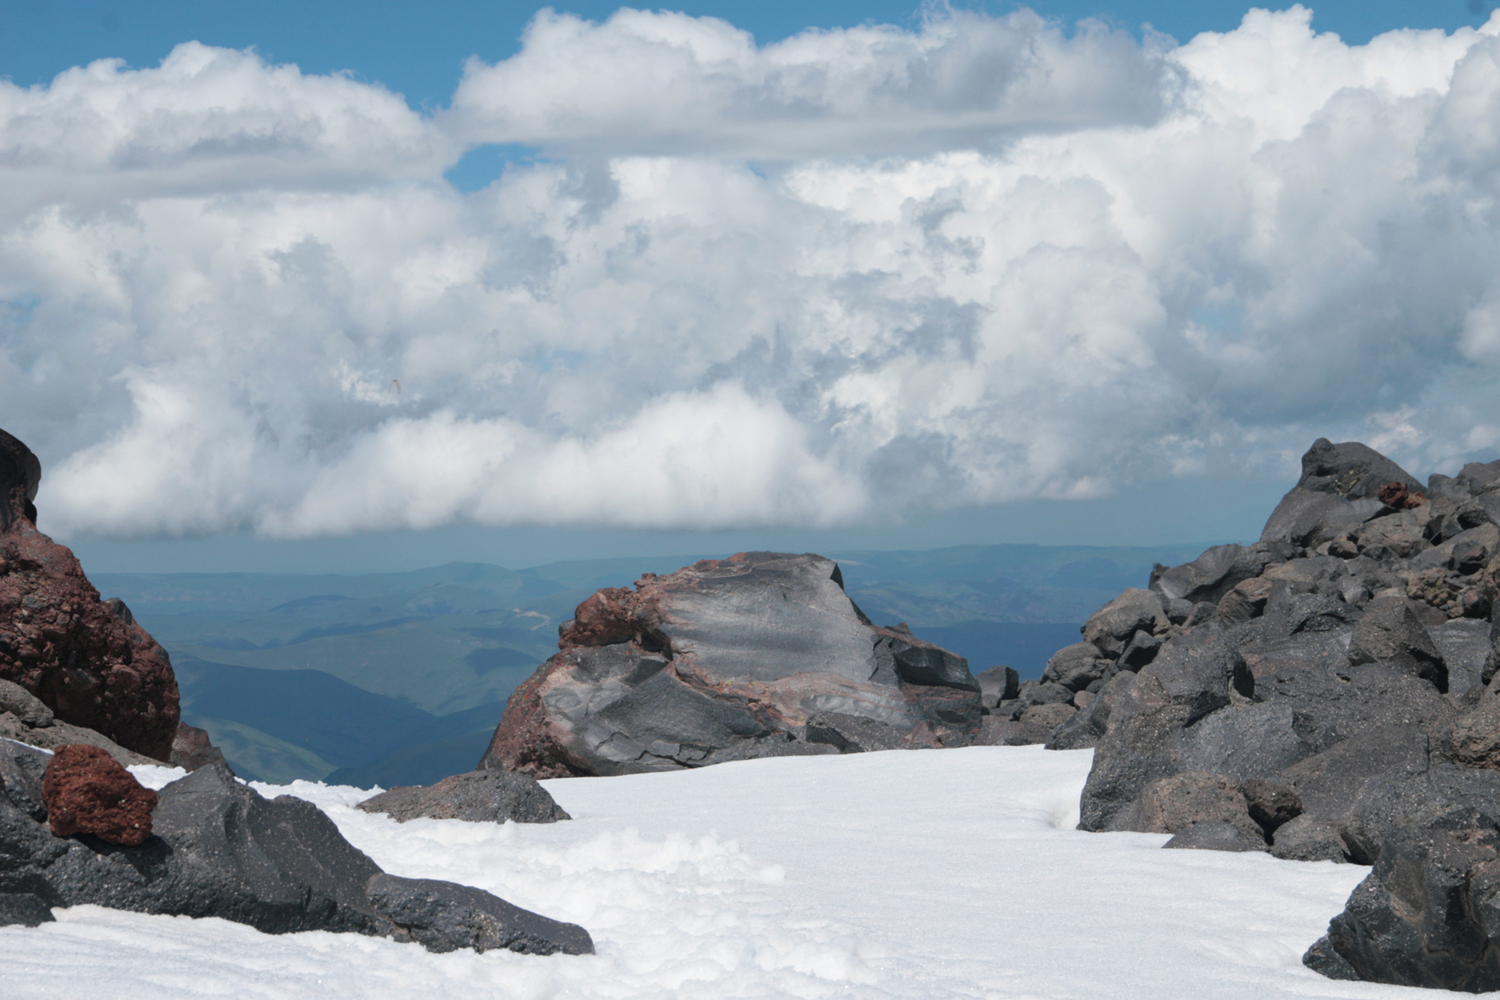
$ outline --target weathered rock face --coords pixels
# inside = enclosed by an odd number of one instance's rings
[[[0,740],[0,905],[0,923],[12,909],[14,922],[36,922],[36,907],[94,904],[145,913],[224,918],[270,933],[322,930],[363,933],[419,942],[433,951],[500,946],[531,953],[590,953],[593,945],[584,929],[529,913],[483,891],[450,883],[392,877],[344,839],[331,820],[311,803],[287,795],[268,800],[236,781],[226,768],[211,763],[162,789],[151,817],[152,834],[135,845],[115,846],[81,828],[75,836],[56,836],[50,828],[47,754],[15,743]]]
[[[72,552],[36,530],[34,499],[41,472],[38,460],[21,442],[0,430],[0,679],[14,682],[44,702],[60,722],[95,730],[127,749],[164,762],[168,759],[179,718],[178,691],[165,651],[123,610],[100,601],[99,592],[88,582]]]
[[[144,843],[152,834],[151,813],[159,801],[156,793],[141,786],[135,777],[101,748],[76,743],[58,748],[46,767],[42,790],[52,834],[62,837],[83,833],[93,834],[108,843],[135,846]]]
[[[608,588],[586,600],[560,630],[560,650],[514,692],[481,765],[546,777],[617,774],[700,766],[749,757],[809,752],[806,732],[809,716],[822,712],[868,719],[892,728],[908,746],[966,745],[979,730],[982,712],[980,687],[962,658],[916,638],[904,627],[876,628],[845,594],[836,563],[815,555],[743,553],[726,560],[706,560],[666,576],[646,575],[632,589]],[[828,752],[837,740],[810,752]]]

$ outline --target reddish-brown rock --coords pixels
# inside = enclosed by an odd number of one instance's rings
[[[1385,484],[1379,487],[1377,495],[1381,503],[1396,510],[1413,509],[1429,502],[1427,497],[1422,493],[1410,490],[1406,483],[1398,481]]]
[[[166,653],[131,617],[120,602],[103,603],[71,551],[37,530],[33,502],[40,476],[40,463],[24,444],[0,430],[0,678],[19,684],[49,706],[60,721],[95,730],[128,749],[162,761],[168,760],[179,720],[178,689]]]
[[[78,833],[92,834],[109,843],[134,846],[144,843],[152,834],[152,812],[158,801],[157,793],[141,786],[134,776],[101,748],[80,744],[70,744],[57,749],[46,768],[42,790],[52,834],[65,837]]]
[[[904,745],[968,745],[980,730],[980,690],[964,659],[917,638],[904,626],[876,628],[845,594],[837,565],[822,556],[743,552],[725,560],[705,560],[666,576],[644,575],[633,589],[607,587],[583,602],[560,630],[559,651],[514,691],[481,766],[524,772],[539,778],[648,771],[699,766],[750,757],[827,751],[827,746],[808,739],[809,716],[830,712],[887,726]]]

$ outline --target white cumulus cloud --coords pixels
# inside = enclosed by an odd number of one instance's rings
[[[1494,454],[1500,308],[1500,20],[1474,31],[1396,31],[1357,47],[1311,31],[1308,10],[1250,11],[1239,29],[1174,45],[1086,26],[1066,31],[1035,16],[937,12],[915,31],[884,27],[811,32],[762,48],[724,21],[624,10],[599,24],[543,11],[511,60],[469,64],[450,109],[423,116],[380,87],[186,42],[155,69],[96,62],[34,89],[0,86],[0,422],[42,455],[44,527],[117,536],[207,533],[243,527],[289,537],[465,522],[680,527],[843,524],[929,509],[1034,497],[1097,498],[1120,486],[1264,466],[1277,476],[1315,435],[1377,438],[1414,469]],[[441,177],[466,149],[489,142],[531,143],[547,155],[470,194]]]

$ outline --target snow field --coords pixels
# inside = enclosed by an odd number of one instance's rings
[[[1300,957],[1367,870],[1333,863],[1299,864],[1264,856],[1160,850],[1164,835],[1083,833],[1072,829],[1092,753],[1022,746],[759,760],[675,773],[544,782],[574,821],[547,825],[493,825],[421,819],[402,824],[353,809],[370,791],[311,783],[256,787],[264,794],[294,793],[323,807],[349,839],[395,875],[448,879],[486,888],[519,905],[588,927],[600,953],[590,957],[530,957],[503,952],[431,954],[417,946],[322,932],[272,937],[226,921],[137,915],[88,906],[55,911],[59,922],[36,929],[0,928],[0,997],[22,1000],[72,993],[100,998],[217,997],[272,998],[713,998],[975,998],[1015,1000],[1412,996],[1408,989],[1328,981],[1300,966]],[[168,768],[136,768],[143,782],[157,787],[181,773]]]

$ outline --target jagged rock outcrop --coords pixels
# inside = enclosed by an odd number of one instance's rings
[[[40,462],[20,441],[0,430],[0,679],[11,681],[39,699],[61,723],[93,730],[126,749],[162,762],[168,760],[179,719],[178,690],[166,653],[132,618],[121,602],[103,603],[71,552],[37,530],[34,501],[41,474]],[[0,730],[6,718],[0,713]]]
[[[1303,475],[1272,513],[1258,543],[1215,546],[1189,564],[1155,569],[1146,590],[1129,590],[1083,626],[1084,643],[1058,652],[1039,683],[1002,709],[1018,719],[1065,694],[1077,711],[1046,736],[1051,748],[1095,746],[1095,760],[1081,799],[1081,828],[1174,833],[1170,846],[1269,851],[1285,859],[1350,861],[1375,868],[1304,961],[1330,976],[1473,991],[1500,989],[1500,691],[1500,626],[1492,622],[1500,587],[1500,462],[1467,465],[1457,477],[1434,475],[1426,486],[1365,445],[1319,441],[1303,457]]]
[[[981,692],[964,659],[914,637],[905,625],[878,629],[845,594],[837,564],[817,555],[741,553],[725,560],[705,560],[666,576],[646,575],[632,589],[607,587],[579,605],[574,618],[560,627],[559,650],[513,693],[481,766],[547,777],[618,774],[702,766],[729,760],[802,753],[829,753],[885,745],[891,732],[905,746],[968,745],[981,728]],[[884,727],[879,736],[840,719],[864,719]],[[810,740],[809,718],[823,715]]]
[[[268,800],[238,781],[221,765],[209,764],[161,789],[151,813],[151,835],[134,844],[114,844],[84,831],[60,837],[51,830],[48,754],[16,743],[0,740],[0,923],[38,923],[38,908],[93,904],[145,913],[224,918],[271,933],[323,930],[360,933],[418,942],[433,951],[502,947],[534,954],[593,952],[592,942],[585,929],[522,910],[484,891],[452,883],[392,877],[342,837],[334,823],[312,803],[286,795]]]

